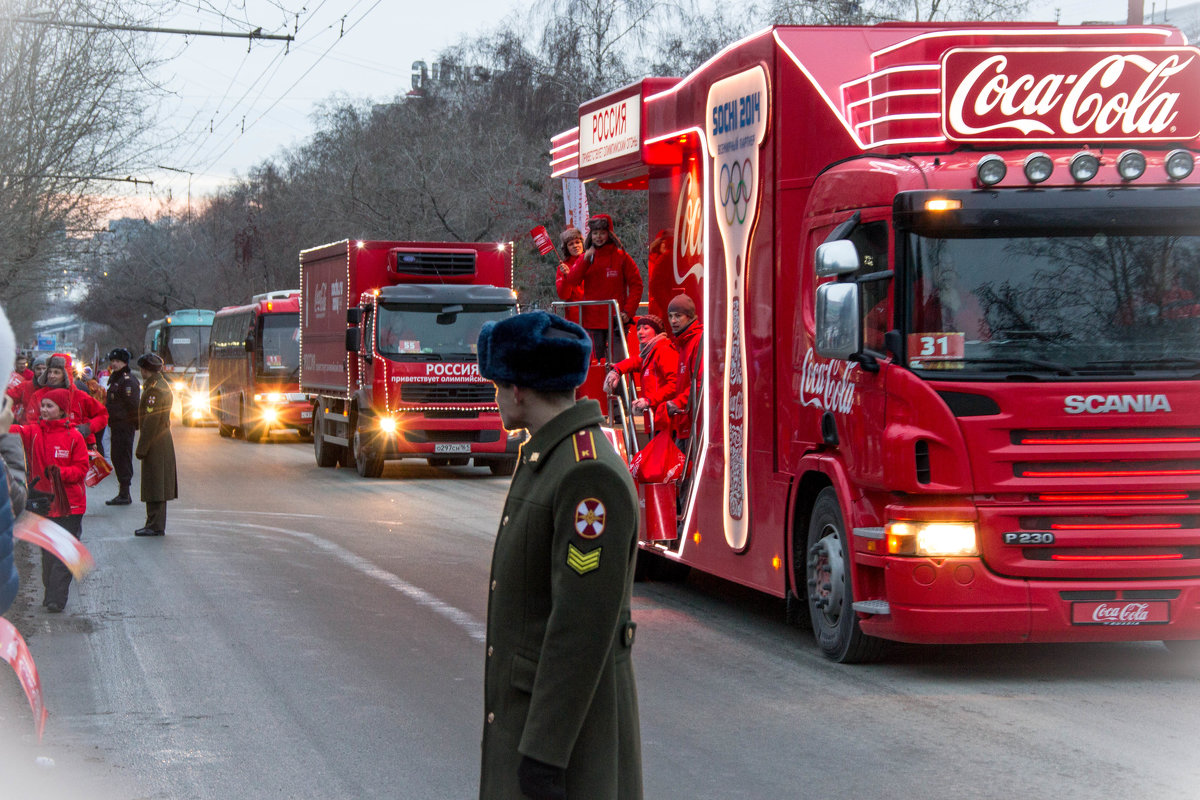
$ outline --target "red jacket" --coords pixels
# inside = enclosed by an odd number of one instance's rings
[[[28,379],[15,383],[10,381],[5,393],[13,399],[13,405],[14,423],[21,424],[28,422],[35,422],[41,415],[37,412],[28,415],[27,420],[26,410],[32,395],[37,388],[32,379]]]
[[[606,300],[616,300],[620,310],[633,320],[643,293],[643,280],[636,265],[628,254],[611,241],[604,246],[594,250],[594,259],[589,263],[586,251],[575,261],[561,283],[560,294],[581,287],[583,300],[589,301]],[[598,306],[585,308],[583,326],[589,329],[604,329],[607,317],[605,310]]]
[[[562,271],[560,267],[556,267],[555,272],[556,291],[558,296],[561,300],[569,302],[578,301],[583,299],[583,290],[581,286],[575,285],[576,286],[565,285],[567,274]],[[568,265],[568,272],[575,263],[584,258],[584,254],[581,254],[573,260],[568,257],[562,262]]]
[[[640,353],[613,364],[613,368],[624,375],[634,370],[640,371],[641,379],[639,396],[647,401],[653,413],[655,430],[660,432],[669,424],[664,403],[676,394],[676,386],[679,355],[675,346],[665,334],[658,334],[643,350],[645,357]]]
[[[70,512],[63,513],[61,508],[53,508],[49,516],[66,516],[70,514],[83,514],[86,510],[86,493],[84,481],[89,465],[88,449],[81,434],[68,424],[67,419],[39,420],[36,424],[13,425],[11,430],[18,433],[21,437],[29,459],[28,476],[30,487],[42,492],[54,492],[53,483],[46,470],[50,466],[57,466],[60,470]]]
[[[691,410],[692,404],[691,395],[694,380],[697,391],[701,390],[702,373],[700,361],[703,326],[699,319],[696,319],[676,337],[675,343],[679,351],[678,367],[676,374],[676,394],[667,399],[685,413],[670,417],[672,431],[677,439],[690,438],[692,417]]]

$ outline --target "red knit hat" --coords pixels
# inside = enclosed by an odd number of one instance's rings
[[[68,412],[70,401],[70,395],[68,390],[64,388],[56,388],[42,394],[43,399],[47,399],[57,405],[64,415]]]
[[[636,318],[636,325],[647,325],[651,327],[658,333],[664,333],[664,328],[663,321],[659,316],[652,314],[646,314]]]

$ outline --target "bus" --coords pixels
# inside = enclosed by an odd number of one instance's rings
[[[145,339],[145,351],[159,355],[164,362],[163,371],[178,401],[174,406],[180,410],[183,425],[191,425],[208,420],[210,416],[208,405],[208,357],[211,328],[215,311],[202,309],[181,309],[148,324]]]
[[[272,430],[283,428],[295,429],[304,438],[311,436],[312,408],[307,395],[299,391],[299,318],[300,290],[282,290],[253,296],[249,305],[224,307],[215,314],[210,349],[210,405],[221,436],[242,438],[256,442],[264,441]]]

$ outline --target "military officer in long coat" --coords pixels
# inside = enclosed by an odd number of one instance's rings
[[[484,724],[480,797],[484,800],[531,798],[538,800],[637,800],[643,796],[639,720],[631,653],[635,630],[630,608],[638,523],[636,493],[627,466],[602,434],[600,407],[594,400],[575,401],[575,390],[586,376],[592,342],[582,327],[538,310],[484,325],[478,343],[480,373],[495,383],[497,402],[505,428],[529,430],[506,500],[494,548],[487,619]]]
[[[168,501],[178,497],[175,454],[170,429],[171,412],[173,396],[168,383],[161,373],[163,361],[157,354],[146,353],[137,360],[143,380],[138,416],[139,435],[135,455],[142,463],[141,474],[141,498],[147,509],[146,525],[134,533],[138,536],[160,536],[165,534]]]

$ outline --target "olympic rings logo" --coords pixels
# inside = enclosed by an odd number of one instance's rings
[[[724,209],[727,224],[731,225],[736,221],[739,225],[745,222],[752,193],[751,188],[753,181],[753,170],[749,157],[743,161],[723,164],[720,173],[721,204]]]

